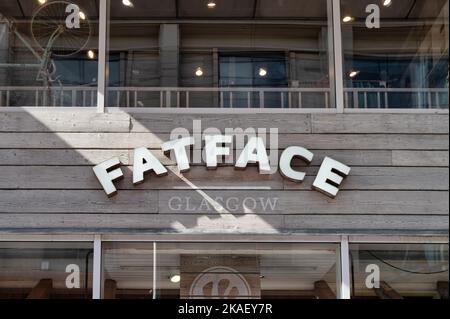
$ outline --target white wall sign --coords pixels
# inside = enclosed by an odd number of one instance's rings
[[[314,182],[312,188],[334,199],[338,193],[339,187],[351,171],[350,167],[328,157],[325,157]],[[235,169],[245,169],[250,162],[258,164],[260,174],[267,174],[271,169],[270,161],[262,138],[255,137],[250,139],[235,164]],[[139,184],[144,182],[146,172],[154,171],[157,176],[165,175],[168,171],[158,159],[147,148],[136,148],[134,156],[133,184]],[[313,161],[314,154],[303,147],[293,146],[283,151],[279,163],[280,174],[284,177],[298,183],[303,182],[306,173],[292,169],[292,159],[297,157],[309,164]],[[114,158],[93,167],[94,172],[107,195],[112,196],[118,193],[113,182],[123,176],[118,158]],[[205,137],[205,143],[206,165],[208,169],[217,169],[217,156],[225,156],[230,154],[230,147],[220,146],[232,142],[232,136],[213,135]],[[174,151],[179,171],[184,173],[190,169],[190,163],[186,148],[196,144],[193,137],[187,137],[167,142],[162,145],[162,151],[167,152]]]

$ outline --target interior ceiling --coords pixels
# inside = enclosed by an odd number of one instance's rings
[[[308,1],[290,0],[215,0],[218,6],[212,10],[207,8],[207,0],[132,0],[134,7],[125,7],[120,0],[111,0],[111,17],[115,19],[175,19],[206,18],[273,19],[325,19],[327,15],[327,0]],[[394,19],[399,18],[432,18],[437,16],[448,0],[394,0],[392,5],[387,8],[381,7],[382,18]],[[23,18],[30,18],[39,5],[37,0],[9,0],[0,2],[0,13],[8,17]],[[343,14],[350,14],[355,17],[363,18],[367,16],[365,9],[367,5],[374,1],[348,0],[342,0],[342,6]],[[78,4],[90,18],[98,16],[98,0],[72,0],[71,2]]]
[[[382,19],[417,19],[436,18],[440,13],[448,0],[393,0],[391,6],[387,7],[380,6],[380,14]],[[372,0],[341,0],[342,15],[349,15],[358,18],[366,18],[368,14],[365,11],[368,4],[377,3]]]

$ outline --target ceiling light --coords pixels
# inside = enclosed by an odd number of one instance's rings
[[[95,57],[95,52],[93,50],[89,50],[87,53],[87,55],[89,58],[90,59],[94,59]]]
[[[86,14],[85,16],[84,12],[80,11],[79,14],[80,19],[85,20],[86,18]]]
[[[217,5],[215,1],[214,0],[210,0],[207,5],[209,9],[214,9]]]
[[[384,0],[383,2],[383,6],[389,7],[387,6],[390,6],[392,4],[392,0]]]
[[[39,4],[43,5],[44,4],[48,1],[46,0],[38,0]]]
[[[173,283],[179,283],[181,280],[181,276],[179,275],[171,275],[170,277],[170,281]]]
[[[343,22],[346,23],[350,22],[354,20],[354,18],[350,16],[346,16],[343,18]]]
[[[133,7],[133,3],[129,0],[122,0],[122,4],[129,7]]]
[[[259,71],[259,76],[261,77],[265,77],[268,73],[268,71],[264,68],[260,68]]]
[[[357,76],[360,72],[361,71],[351,71],[349,74],[350,77],[353,78]]]
[[[198,77],[202,77],[204,73],[202,68],[200,67],[198,67],[195,72],[195,75]]]

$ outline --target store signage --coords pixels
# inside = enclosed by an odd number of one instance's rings
[[[351,168],[329,157],[325,157],[311,188],[333,198],[336,197],[343,179],[349,175]],[[271,167],[264,141],[261,137],[250,137],[234,165],[236,169],[244,169],[251,163],[258,164],[259,174],[271,174]],[[152,171],[158,176],[166,175],[169,171],[154,155],[151,151],[144,147],[134,149],[133,178],[133,185],[144,183],[144,174]],[[309,164],[313,160],[314,154],[305,148],[297,146],[290,146],[282,152],[279,162],[279,169],[282,176],[292,181],[302,183],[306,175],[305,172],[294,169],[291,164],[294,157],[299,158]],[[123,172],[120,167],[121,163],[119,158],[113,158],[93,167],[94,172],[107,195],[112,196],[118,192],[113,182],[124,177]],[[206,135],[204,151],[207,169],[218,169],[218,156],[226,156],[230,154],[231,148],[223,145],[232,143],[232,136],[226,135]],[[161,148],[165,153],[173,152],[177,162],[178,169],[181,173],[190,170],[190,163],[187,149],[196,143],[193,137],[185,137],[164,143]]]

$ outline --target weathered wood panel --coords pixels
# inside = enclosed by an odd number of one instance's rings
[[[37,166],[41,165],[50,166],[92,166],[114,157],[118,157],[124,165],[128,165],[132,164],[130,161],[131,155],[129,150],[96,150],[74,149],[58,149],[54,150],[50,149],[0,149],[0,166],[10,165],[21,166]]]
[[[449,151],[392,151],[392,164],[395,166],[436,166],[449,167]]]
[[[0,189],[14,189],[18,188],[27,189],[84,189],[103,190],[95,175],[91,167],[74,167],[28,166],[24,167],[16,166],[0,167],[0,171],[3,175],[0,179]],[[209,171],[204,167],[192,167],[191,171],[183,173],[182,176],[199,188],[207,188],[214,187],[218,189],[225,188],[241,188],[247,185],[255,187],[263,187],[267,189],[283,189],[283,180],[280,174],[266,175],[259,174],[256,167],[249,168],[245,171],[241,170],[236,170],[232,167],[228,167],[220,168],[214,171]],[[145,189],[153,190],[176,189],[182,187],[187,187],[191,189],[191,186],[178,176],[179,172],[175,166],[168,167],[170,173],[166,176],[158,177],[154,174],[146,176],[145,182],[137,186],[132,185],[132,167],[128,167],[122,166],[121,168],[125,176],[124,180],[114,183],[118,189],[140,190]]]
[[[425,192],[417,191],[341,191],[338,198],[331,199],[315,191],[260,191],[248,190],[243,191],[231,190],[207,190],[203,192],[188,190],[168,190],[159,192],[159,214],[188,213],[216,214],[223,211],[235,214],[246,214],[250,213],[265,214],[287,214],[291,215],[300,214],[351,214],[384,215],[398,214],[405,215],[448,215],[448,208],[449,200],[446,192],[434,191]]]
[[[312,133],[357,133],[361,134],[372,133],[379,133],[402,134],[406,133],[413,134],[449,134],[449,121],[448,116],[437,114],[311,114],[312,127]]]
[[[216,128],[223,132],[227,128],[233,129],[240,128],[244,130],[249,128],[258,129],[264,129],[277,128],[279,133],[311,133],[311,114],[282,114],[281,112],[277,114],[229,114],[225,115],[221,114],[184,114],[180,116],[169,114],[129,113],[132,125],[131,132],[138,132],[169,133],[174,129],[179,128],[187,129],[192,132],[193,120],[201,120],[201,129]]]
[[[112,213],[123,214],[150,213],[171,214],[176,213],[209,214],[213,215],[223,211],[235,214],[247,214],[251,213],[264,214],[369,214],[380,215],[398,214],[407,215],[448,215],[448,192],[432,191],[427,192],[415,191],[342,191],[337,199],[330,199],[315,191],[300,191],[228,190],[208,190],[204,191],[186,190],[140,191],[122,191],[112,199],[108,199],[102,191],[88,190],[2,190],[0,194],[0,213]]]
[[[294,145],[316,150],[350,150],[449,150],[449,135],[443,135],[373,134],[281,134],[279,138],[279,148],[283,149]],[[169,136],[165,134],[139,133],[0,133],[0,149],[10,148],[21,149],[66,149],[70,148],[77,149],[129,149],[139,147],[146,147],[154,149],[160,148],[162,143],[169,140]]]
[[[113,198],[106,197],[103,191],[87,190],[73,190],[69,191],[61,190],[2,190],[0,193],[0,213],[23,213],[30,212],[34,213],[38,212],[44,215],[47,213],[114,213],[121,214],[130,213],[134,214],[141,213],[157,214],[158,206],[158,192],[143,192],[123,191]]]
[[[141,114],[121,112],[110,114],[97,114],[91,110],[36,110],[0,113],[0,230],[17,232],[35,229],[50,229],[54,231],[73,232],[93,230],[98,231],[152,232],[237,234],[333,233],[380,234],[448,234],[448,206],[449,156],[448,115],[428,114],[191,114]],[[194,163],[191,172],[183,174],[185,181],[172,174],[159,178],[150,175],[144,184],[134,187],[131,181],[131,165],[134,147],[149,147],[164,164],[173,166],[175,162],[163,155],[159,149],[174,128],[185,128],[192,132],[193,121],[202,119],[202,130],[209,127],[224,128],[279,128],[279,150],[296,145],[311,149],[315,155],[312,165],[306,168],[299,160],[293,163],[305,169],[308,176],[303,184],[292,183],[276,175],[259,175],[255,166],[238,172],[229,166],[210,172]],[[344,182],[337,198],[331,199],[310,189],[319,165],[326,155],[353,167],[351,173]],[[126,179],[117,183],[119,194],[112,198],[106,197],[92,171],[92,166],[112,157],[120,157]]]
[[[82,166],[87,166],[91,167],[117,156],[123,165],[133,165],[133,156],[134,150],[115,150],[75,149],[0,149],[0,166]],[[167,156],[160,150],[152,150],[152,152],[163,165],[176,165],[176,161]]]
[[[298,169],[306,172],[307,176],[303,183],[296,183],[285,179],[278,173],[267,175],[258,173],[257,167],[250,167],[245,170],[236,170],[232,167],[221,167],[216,170],[208,170],[204,167],[192,167],[190,171],[179,175],[178,169],[173,166],[168,167],[170,173],[166,176],[158,177],[152,174],[148,176],[143,184],[136,186],[132,185],[132,167],[121,167],[125,176],[123,180],[115,183],[118,189],[140,189],[157,190],[186,188],[190,189],[194,187],[201,189],[240,189],[245,188],[250,189],[261,188],[276,190],[288,189],[293,190],[309,190],[318,172],[319,167],[303,167]],[[449,168],[443,168],[359,167],[354,167],[350,175],[341,186],[341,190],[449,190]],[[91,167],[70,166],[66,167],[58,166],[54,167],[50,166],[0,166],[1,177],[0,182],[0,189],[102,189]]]
[[[36,109],[25,112],[1,112],[0,117],[0,132],[138,132],[169,133],[176,128],[185,128],[191,131],[194,120],[201,120],[202,129],[213,127],[222,130],[240,128],[245,129],[250,128],[259,129],[277,128],[280,133],[356,133],[361,134],[370,133],[397,134],[401,133],[420,134],[447,134],[449,130],[448,116],[437,114],[283,114],[229,114],[225,116],[221,114],[184,114],[180,116],[173,114],[129,113],[119,112],[107,114],[99,114],[92,110],[44,110]]]
[[[449,221],[447,217],[443,216],[368,216],[364,215],[358,216],[349,216],[336,215],[332,216],[310,216],[285,216],[285,223],[286,229],[299,230],[305,230],[314,229],[322,232],[333,231],[340,231],[341,233],[366,232],[370,233],[372,231],[379,233],[400,234],[404,231],[413,231],[418,234],[429,231],[437,233],[448,234]]]
[[[382,233],[409,234],[413,232],[417,234],[429,234],[430,232],[442,234],[448,234],[449,221],[447,216],[358,216],[336,215],[318,216],[306,215],[286,216],[272,215],[268,216],[246,215],[237,217],[228,215],[210,217],[199,215],[146,215],[138,214],[131,216],[123,214],[89,214],[85,215],[75,214],[1,214],[0,219],[0,230],[7,231],[21,230],[46,231],[64,231],[68,232],[80,230],[89,231],[120,231],[127,232],[146,231],[154,233],[174,233],[231,234],[266,234],[299,233],[328,233],[332,232],[347,233]]]
[[[26,112],[0,112],[0,132],[130,132],[130,117],[126,114],[115,113],[111,114],[100,114],[95,112],[95,110],[79,110],[75,111],[71,110],[30,110]]]
[[[41,165],[50,166],[92,166],[114,157],[118,157],[123,165],[132,165],[133,155],[134,151],[132,149],[126,150],[106,150],[84,149],[0,149],[0,166],[11,165],[19,166],[24,165],[37,166]],[[330,156],[334,159],[351,166],[392,166],[392,151],[374,151],[368,150],[364,151],[356,150],[311,150],[315,155],[311,166],[319,166],[323,160],[325,156]],[[165,165],[175,165],[176,161],[171,159],[166,156],[159,150],[152,150],[152,153]],[[302,166],[305,164],[295,158],[292,164]],[[199,164],[191,163],[192,166],[201,165],[206,165],[203,163]],[[419,166],[432,166],[427,162],[428,165],[416,165]],[[440,153],[449,154],[446,152],[435,152]],[[449,166],[447,165],[435,165],[438,166]]]
[[[410,168],[400,167],[353,167],[348,178],[343,183],[340,189],[347,190],[438,190],[449,190],[449,172],[448,168],[435,168],[429,167],[425,168],[419,167]],[[288,180],[284,181],[286,189],[302,189],[309,188],[311,184],[314,180],[315,176],[310,176],[305,179],[304,183],[295,183]],[[311,175],[315,171],[309,171]]]
[[[250,128],[261,129],[277,128],[280,133],[311,133],[311,115],[307,114],[228,114],[224,116],[220,114],[184,114],[180,116],[176,114],[133,113],[117,112],[106,114],[99,114],[94,109],[86,110],[57,110],[29,109],[25,112],[4,112],[0,114],[0,132],[7,132],[134,132],[170,133],[175,128],[186,128],[192,130],[193,120],[201,120],[202,129],[213,127],[222,130],[240,128],[245,129]]]

